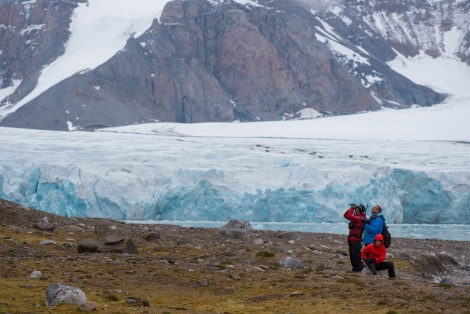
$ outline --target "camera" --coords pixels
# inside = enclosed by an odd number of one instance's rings
[[[354,203],[350,203],[349,206],[354,209],[357,210],[358,210],[358,212],[362,214],[363,213],[365,213],[368,207],[368,206],[369,205],[365,206],[362,204],[357,205]]]
[[[367,207],[362,204],[361,204],[356,207],[361,214],[366,212],[368,205],[367,206]]]

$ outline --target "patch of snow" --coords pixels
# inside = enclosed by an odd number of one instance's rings
[[[21,31],[21,36],[23,36],[23,35],[31,32],[36,30],[38,31],[44,28],[45,26],[45,24],[38,24],[36,25],[31,25],[27,27]]]
[[[3,89],[0,89],[0,102],[10,95],[13,94],[17,87],[21,84],[22,80],[13,80],[13,82],[12,86],[7,87]],[[2,106],[0,109],[0,119],[3,117],[2,112],[4,108]]]
[[[297,113],[300,115],[299,119],[312,119],[317,118],[322,116],[322,114],[312,108],[304,108],[306,109],[302,109]]]
[[[132,5],[126,0],[90,0],[86,3],[80,3],[74,11],[70,27],[71,36],[65,46],[65,52],[51,64],[44,68],[38,80],[38,84],[33,91],[3,114],[8,114],[15,111],[44,92],[51,87],[65,79],[77,73],[83,73],[97,67],[105,62],[123,48],[130,37],[138,37],[151,26],[154,19],[159,19],[162,11],[168,0],[133,0]]]

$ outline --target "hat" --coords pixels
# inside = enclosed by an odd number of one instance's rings
[[[379,241],[384,242],[384,239],[382,234],[377,234],[375,238],[374,237],[374,241]]]

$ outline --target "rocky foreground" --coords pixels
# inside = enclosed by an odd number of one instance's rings
[[[392,281],[386,277],[351,272],[346,237],[339,235],[295,232],[251,231],[245,236],[221,234],[218,229],[204,228],[186,228],[168,225],[131,225],[111,220],[61,217],[28,208],[0,199],[0,313],[71,313],[88,310],[98,312],[123,313],[354,313],[366,312],[377,313],[470,313],[470,242],[394,238],[387,258],[396,264],[398,278]],[[53,307],[46,301],[46,289],[55,282],[79,288],[86,296],[87,302],[93,306],[81,309],[75,304],[61,303]],[[78,246],[85,240],[98,240],[124,238],[136,245],[137,253],[78,253]]]

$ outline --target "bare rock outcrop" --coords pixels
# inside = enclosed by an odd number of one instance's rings
[[[415,6],[398,4],[386,6],[351,2],[346,2],[340,15],[327,10],[312,10],[296,1],[258,1],[258,5],[200,0],[188,1],[176,0],[167,3],[159,21],[155,20],[149,29],[137,38],[131,37],[124,48],[107,61],[93,70],[76,74],[60,82],[1,120],[0,125],[5,126],[60,130],[68,130],[70,120],[77,124],[77,128],[88,130],[104,127],[157,121],[190,123],[201,122],[261,121],[305,118],[305,113],[327,116],[377,110],[383,107],[406,108],[415,105],[428,106],[442,102],[446,96],[414,83],[391,69],[387,62],[395,58],[397,50],[406,55],[414,55],[423,48],[430,53],[439,50],[437,42],[434,47],[421,47],[419,37],[407,43],[383,34],[364,19],[371,18],[369,11],[379,10],[385,17],[392,12],[403,15]],[[82,1],[65,1],[39,0],[32,4],[13,3],[0,5],[0,24],[12,26],[0,31],[0,63],[9,65],[0,75],[3,88],[13,86],[15,80],[22,80],[20,86],[0,104],[6,106],[18,102],[34,88],[41,70],[63,53],[73,9]],[[426,26],[428,16],[415,16],[413,22]],[[455,16],[465,15],[467,9],[454,5]],[[448,8],[437,9],[431,7],[427,10],[436,15]],[[464,60],[468,59],[464,51],[458,55]],[[421,6],[430,6],[422,0]]]

